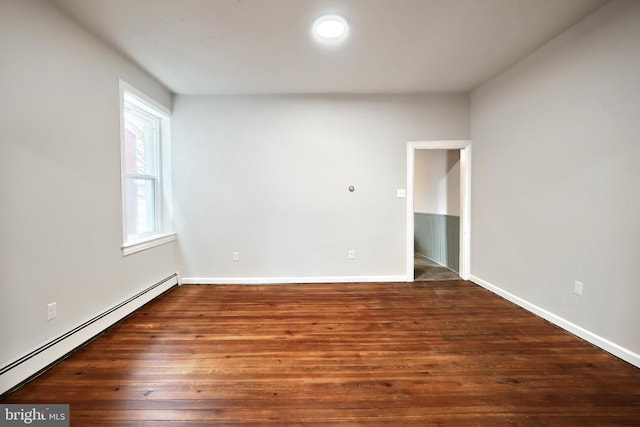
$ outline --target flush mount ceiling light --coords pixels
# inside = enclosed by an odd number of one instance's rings
[[[312,29],[314,35],[318,40],[332,42],[341,40],[345,38],[348,32],[348,26],[347,22],[343,17],[336,15],[326,15],[320,17],[314,21]]]

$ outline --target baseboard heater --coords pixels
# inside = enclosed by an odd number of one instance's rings
[[[0,377],[44,352],[113,313],[118,310],[148,293],[172,280],[175,280],[175,284],[153,298],[146,302],[141,306],[117,320],[83,342],[65,353],[65,354],[58,358],[8,390],[4,392],[0,389],[0,399],[1,399],[26,383],[38,376],[51,367],[67,357],[71,353],[84,345],[109,328],[130,315],[144,305],[178,285],[177,273],[175,273],[145,289],[144,290],[76,327],[62,335],[43,345],[5,366],[0,368]]]

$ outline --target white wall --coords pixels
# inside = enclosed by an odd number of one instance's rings
[[[468,97],[464,95],[441,96],[385,96],[213,97],[179,96],[175,99],[173,129],[173,162],[175,205],[175,224],[183,260],[183,276],[197,281],[257,281],[318,280],[337,278],[342,280],[405,278],[406,199],[396,198],[396,189],[406,187],[406,142],[410,140],[449,139],[468,139]],[[356,260],[349,260],[347,254],[350,249],[356,250]],[[232,262],[232,251],[240,252],[240,261]],[[348,192],[349,185],[355,186],[355,193]]]
[[[456,216],[460,216],[460,150],[435,150],[426,149],[415,151],[414,186],[414,212]]]
[[[474,147],[472,178],[472,275],[539,309],[592,340],[602,339],[609,349],[635,363],[640,363],[640,308],[640,224],[640,200],[638,186],[640,182],[640,23],[640,1],[614,1],[485,85],[472,93],[471,123]],[[574,279],[584,282],[584,296],[573,295]]]
[[[170,244],[124,258],[120,255],[122,241],[118,78],[121,77],[170,108],[171,99],[169,92],[138,68],[99,42],[44,1],[18,0],[2,0],[0,7],[0,193],[0,366],[69,330],[176,271],[175,245]],[[48,322],[46,318],[47,303],[57,302],[57,318]]]

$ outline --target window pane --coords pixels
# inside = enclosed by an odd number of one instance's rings
[[[150,175],[156,176],[158,128],[158,120],[155,118],[138,111],[132,108],[127,108],[124,113],[125,125],[125,169],[127,173]]]
[[[151,179],[143,179],[127,178],[126,184],[127,233],[129,236],[141,234],[155,231],[156,227],[155,222],[155,180]]]
[[[145,95],[134,90],[130,91],[126,82],[120,81],[122,131],[121,139],[123,198],[123,220],[124,224],[123,249],[166,231],[170,228],[166,217],[162,214],[165,203],[162,199],[164,180],[161,164],[164,140],[169,137],[169,111]]]

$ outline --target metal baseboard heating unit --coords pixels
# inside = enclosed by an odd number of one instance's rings
[[[0,367],[0,400],[24,384],[38,376],[54,365],[67,357],[73,352],[95,338],[107,329],[130,315],[149,302],[163,294],[179,284],[178,274],[174,273],[113,307],[99,314],[58,337],[36,348],[5,366]],[[156,295],[151,294],[155,289]],[[138,301],[139,305],[132,305]],[[133,308],[126,306],[131,304]]]

